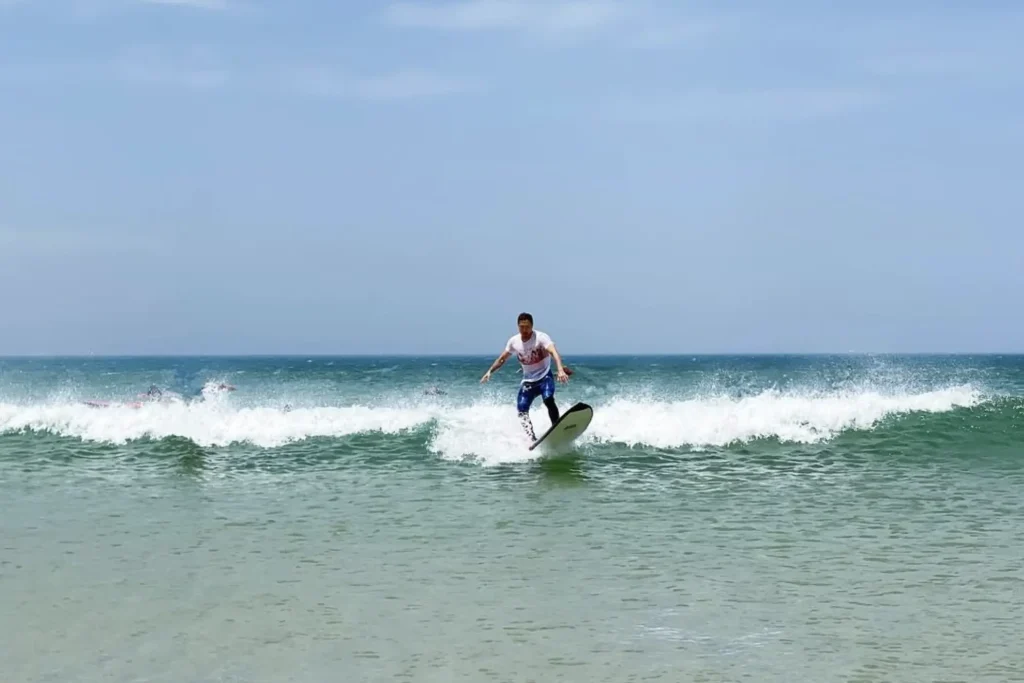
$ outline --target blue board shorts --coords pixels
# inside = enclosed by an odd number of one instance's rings
[[[553,397],[555,393],[555,382],[553,374],[550,370],[544,377],[539,380],[532,382],[522,382],[517,397],[517,408],[520,413],[525,413],[529,411],[530,407],[537,396],[541,396],[545,400]]]

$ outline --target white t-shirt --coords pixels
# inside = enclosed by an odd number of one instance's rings
[[[552,344],[551,338],[543,332],[534,329],[531,338],[524,343],[519,333],[511,337],[506,346],[506,350],[517,358],[523,368],[522,382],[532,382],[542,379],[551,369],[551,356],[546,347]]]

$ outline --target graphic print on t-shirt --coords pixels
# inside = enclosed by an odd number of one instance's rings
[[[544,348],[539,346],[530,350],[526,356],[521,354],[517,357],[521,363],[525,365],[532,365],[540,362],[549,355],[548,351]]]
[[[533,336],[524,343],[518,333],[509,339],[507,349],[510,353],[514,354],[523,367],[523,382],[536,381],[544,377],[550,369],[550,354],[546,347],[552,344],[550,337],[541,331],[535,330]]]

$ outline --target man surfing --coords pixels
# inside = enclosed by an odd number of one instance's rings
[[[481,384],[487,382],[494,371],[501,368],[509,357],[514,354],[522,367],[522,378],[517,398],[517,408],[520,420],[531,440],[537,441],[529,414],[530,407],[538,395],[542,397],[543,402],[547,408],[552,425],[559,419],[559,411],[554,399],[555,385],[551,370],[551,358],[554,357],[557,367],[557,380],[566,383],[571,372],[563,366],[562,359],[551,338],[546,333],[533,329],[533,315],[524,312],[519,315],[518,322],[519,333],[509,339],[504,350],[480,380]]]

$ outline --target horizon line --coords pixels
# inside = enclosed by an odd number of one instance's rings
[[[299,358],[309,359],[320,358],[482,358],[497,357],[499,353],[479,352],[450,353],[433,353],[394,352],[386,353],[351,352],[347,353],[301,353],[297,352],[277,353],[218,353],[48,353],[26,354],[0,354],[0,360],[39,359],[146,359],[192,358],[232,358],[236,359]],[[686,351],[630,352],[588,352],[568,354],[561,350],[562,357],[590,358],[657,357],[706,357],[829,356],[1024,356],[1024,350],[982,351],[948,350],[944,351]]]

